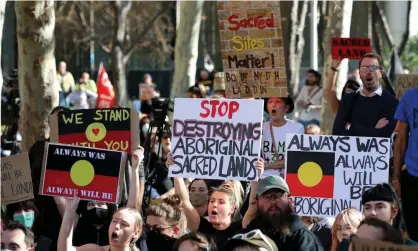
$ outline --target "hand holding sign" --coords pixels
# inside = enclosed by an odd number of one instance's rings
[[[257,175],[258,179],[262,176],[262,175],[264,171],[264,161],[261,157],[259,160],[255,162],[255,168],[256,166],[258,177]]]
[[[67,211],[71,213],[75,213],[78,207],[78,206],[80,199],[78,197],[78,191],[74,192],[74,196],[71,200],[71,198],[65,198],[65,210],[67,213]]]
[[[170,166],[174,165],[173,156],[171,152],[167,153],[167,157],[166,164],[165,162],[167,168]]]
[[[144,158],[144,149],[139,144],[136,149],[132,152],[132,168],[138,168],[140,164]]]

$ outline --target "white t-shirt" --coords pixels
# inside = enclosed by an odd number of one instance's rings
[[[68,98],[71,104],[73,104],[73,109],[88,109],[90,108],[89,99],[94,101],[91,102],[94,103],[98,95],[95,93],[88,90],[79,90],[71,92],[68,96]],[[90,107],[93,108],[95,107]]]
[[[299,100],[303,100],[312,104],[313,105],[322,105],[323,89],[317,86],[312,90],[311,97],[309,97],[308,92],[308,86],[304,86],[301,91],[295,102],[296,104]],[[300,112],[300,116],[299,119],[303,121],[309,121],[314,119],[320,121],[321,121],[321,110],[309,110],[305,109]]]
[[[270,122],[265,122],[263,126],[263,137],[261,149],[262,151],[262,157],[266,163],[275,163],[277,158],[277,161],[283,160],[285,156],[285,152],[286,148],[285,146],[286,138],[286,134],[291,133],[300,134],[304,134],[304,128],[302,124],[295,122],[291,120],[287,120],[286,124],[280,127],[273,127],[273,132],[277,150],[278,156],[276,156],[272,146],[272,139],[270,131]],[[274,175],[280,175],[283,177],[284,173],[284,169],[281,171],[273,169],[265,170],[262,176],[263,177]]]

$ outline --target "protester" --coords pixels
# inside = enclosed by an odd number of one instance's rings
[[[418,105],[418,85],[406,91],[403,95],[395,114],[395,119],[398,120],[397,125],[397,133],[395,143],[393,160],[394,164],[393,173],[393,178],[391,182],[402,202],[403,213],[410,238],[418,242],[418,207],[416,191],[418,191],[418,159],[417,155],[418,149],[418,113],[417,109]],[[406,170],[402,171],[403,162],[406,166]]]
[[[204,98],[206,93],[205,91],[201,91],[203,90],[197,86],[192,86],[188,89],[187,93],[187,97],[190,98]]]
[[[67,97],[70,105],[74,109],[78,110],[79,109],[86,109],[95,108],[95,106],[96,100],[98,96],[97,93],[91,91],[87,89],[86,88],[86,82],[82,79],[81,78],[77,84],[77,90],[71,92]]]
[[[332,228],[332,242],[331,251],[335,251],[340,250],[340,244],[344,239],[349,240],[350,236],[356,233],[359,226],[364,217],[357,209],[352,208],[348,208],[340,212],[337,216],[335,220],[334,224]],[[324,250],[327,250],[324,246]]]
[[[81,79],[78,81],[85,83],[85,89],[91,92],[96,93],[97,93],[97,88],[96,84],[94,80],[90,79],[90,74],[88,72],[84,71],[81,76]],[[75,88],[75,90],[78,90],[79,88],[80,87],[76,85]]]
[[[196,86],[202,86],[205,91],[203,92],[207,93],[211,93],[213,89],[213,80],[211,75],[209,71],[205,69],[200,69],[198,77],[196,81]]]
[[[34,236],[32,232],[27,228],[23,224],[15,222],[10,222],[12,223],[7,224],[1,234],[1,250],[9,250],[30,251],[34,251]]]
[[[396,244],[403,244],[403,238],[401,232],[386,222],[380,220],[376,218],[366,218],[361,222],[356,235],[357,237],[367,239],[384,241]]]
[[[249,251],[279,251],[274,241],[260,231],[260,230],[256,229],[244,234],[238,234],[232,237],[225,245],[221,250],[224,251],[244,251],[242,250]]]
[[[147,215],[145,228],[147,248],[150,251],[170,250],[177,239],[181,236],[185,234],[187,225],[186,218],[183,212],[180,208],[181,201],[179,195],[175,195],[162,199],[157,199],[152,202],[147,209]]]
[[[208,220],[200,215],[196,210],[191,203],[188,191],[183,179],[182,178],[174,177],[175,191],[181,198],[182,202],[182,208],[186,216],[188,229],[193,232],[200,232],[214,238],[218,248],[219,247],[223,246],[227,239],[231,237],[241,229],[246,227],[248,223],[253,217],[252,213],[255,209],[248,210],[243,219],[233,222],[236,205],[234,192],[230,189],[221,186],[213,190],[209,200],[208,209]],[[256,162],[256,168],[258,172],[258,177],[262,176],[264,162],[260,160]],[[170,166],[174,164],[171,153],[165,165]],[[253,181],[252,184],[256,189],[258,183],[257,181]]]
[[[418,246],[418,244],[409,238],[409,234],[405,228],[400,203],[396,193],[389,184],[383,183],[375,186],[364,192],[362,195],[363,213],[366,218],[376,218],[389,224],[399,231],[403,233],[405,244],[413,246]]]
[[[189,193],[190,201],[193,206],[199,214],[199,215],[204,217],[207,216],[207,212],[209,199],[209,186],[205,179],[195,179],[190,183],[189,188]]]
[[[109,245],[109,240],[107,234],[111,221],[111,217],[116,210],[116,206],[102,202],[91,201],[85,202],[84,201],[79,204],[78,213],[80,216],[75,229],[74,232],[73,242],[75,246],[79,246],[90,243],[94,243],[98,245]]]
[[[67,66],[66,62],[62,61],[61,61],[58,66],[57,77],[58,82],[60,86],[60,90],[62,93],[60,96],[60,105],[65,104],[66,108],[69,105],[65,100],[70,93],[75,89],[75,81],[72,74],[71,73],[67,71]]]
[[[321,86],[321,74],[312,69],[308,71],[306,85],[302,89],[299,94],[296,100],[296,104],[297,108],[301,109],[301,113],[297,116],[298,118],[298,122],[305,126],[312,124],[320,125],[321,117],[322,102],[323,90]]]
[[[249,205],[256,204],[257,209],[257,215],[244,230],[245,233],[255,229],[259,229],[274,241],[280,251],[320,251],[324,250],[320,242],[315,235],[309,230],[298,216],[294,214],[292,207],[292,201],[290,197],[290,192],[289,187],[283,178],[279,176],[269,176],[260,180],[258,186],[255,200],[251,199]]]
[[[284,175],[283,171],[285,163],[285,150],[286,134],[290,133],[303,134],[304,130],[303,125],[287,119],[284,115],[292,113],[294,109],[294,104],[292,98],[289,96],[281,98],[277,97],[272,97],[266,100],[264,104],[264,109],[270,114],[271,121],[263,123],[263,131],[262,154],[264,161],[266,162],[263,177],[274,175]]]
[[[216,251],[218,250],[213,240],[199,233],[195,233],[191,232],[179,238],[174,245],[172,250],[175,251]]]
[[[336,87],[338,68],[341,62],[341,60],[333,60],[330,68],[328,71],[328,76],[327,80],[325,84],[324,93],[324,97],[327,101],[329,105],[334,116],[336,115],[340,104],[340,100],[337,98]],[[346,94],[354,92],[356,92],[360,86],[359,82],[355,79],[348,79],[343,88],[341,98]]]
[[[312,217],[302,216],[301,219],[305,224],[309,230],[315,234],[321,243],[324,250],[331,250],[332,238],[332,231],[331,229],[332,227],[329,222],[327,218],[323,217]]]
[[[225,181],[221,186],[232,190],[234,194],[235,200],[234,198],[235,204],[235,209],[234,216],[234,220],[237,220],[241,218],[240,212],[242,207],[244,203],[244,199],[245,193],[244,195],[244,190],[240,182],[235,180],[227,180],[229,181]]]
[[[364,55],[359,64],[361,79],[364,85],[354,93],[349,93],[343,97],[333,125],[333,135],[359,136],[368,137],[383,137],[390,138],[394,130],[396,123],[394,119],[394,115],[398,102],[394,96],[388,92],[382,89],[381,80],[384,73],[383,66],[383,62],[379,55],[373,53],[369,53]]]

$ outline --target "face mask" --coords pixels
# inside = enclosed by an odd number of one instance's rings
[[[190,192],[189,194],[191,203],[194,207],[198,207],[203,205],[208,202],[208,194],[203,192]]]
[[[18,214],[14,214],[13,218],[14,220],[15,221],[20,223],[24,225],[28,228],[30,229],[33,225],[34,221],[34,212],[25,212]]]
[[[147,122],[146,124],[143,124],[141,129],[143,134],[147,134],[150,126]]]
[[[108,209],[100,208],[95,207],[87,211],[83,216],[83,218],[87,220],[90,224],[97,225],[101,225],[105,223],[108,219]]]
[[[168,250],[172,250],[172,246],[173,246],[177,239],[168,236],[160,233],[158,230],[147,230],[146,235],[146,240],[147,246],[149,251],[157,251]]]

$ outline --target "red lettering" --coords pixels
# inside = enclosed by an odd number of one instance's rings
[[[206,105],[210,102],[207,100],[203,100],[201,103],[201,107],[204,111],[205,109],[205,113],[200,112],[202,113],[198,114],[201,116],[199,117],[206,118],[208,117],[210,113],[210,109],[204,106]]]
[[[221,117],[228,116],[228,119],[232,119],[233,115],[239,110],[239,103],[236,101],[229,101],[231,102],[225,101],[221,102],[216,99],[212,99],[214,100],[203,100],[201,103],[201,108],[205,111],[198,114],[203,118],[211,117],[213,118],[217,115]],[[206,106],[209,105],[210,107]]]
[[[232,31],[236,31],[240,29],[241,28],[251,28],[256,27],[261,30],[267,27],[273,28],[274,26],[274,21],[273,12],[270,17],[263,18],[263,16],[257,16],[256,18],[250,17],[246,19],[241,19],[240,21],[236,20],[239,16],[235,14],[230,16],[228,19],[229,24],[233,25],[228,27],[228,29]]]
[[[218,100],[214,99],[216,100],[211,100],[210,103],[212,106],[212,108],[211,117],[214,118],[216,114],[216,111],[217,107],[219,104],[220,103],[219,100]]]

